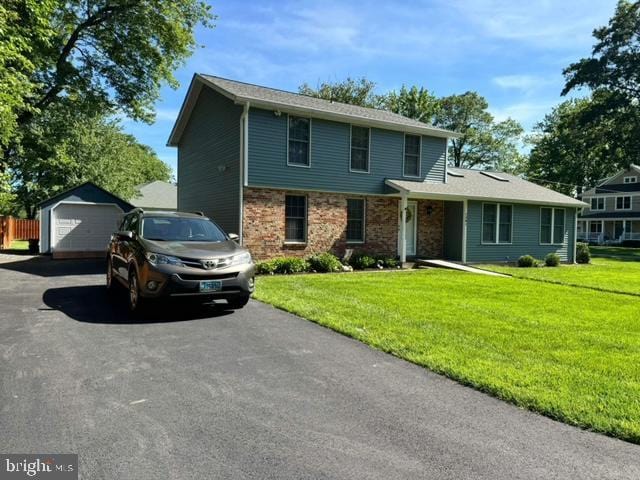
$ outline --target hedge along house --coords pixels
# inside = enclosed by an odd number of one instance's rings
[[[447,167],[447,141],[458,136],[455,132],[444,130],[386,111],[349,105],[206,75],[195,75],[167,144],[178,148],[178,210],[205,212],[229,232],[236,232],[258,260],[281,256],[304,256],[328,250],[342,256],[346,249],[400,257],[403,262],[409,257],[444,258],[460,262],[511,261],[526,253],[540,257],[555,251],[565,261],[574,261],[577,211],[584,206],[582,202],[506,174]]]

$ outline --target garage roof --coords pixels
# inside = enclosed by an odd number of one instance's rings
[[[134,208],[134,206],[113,194],[91,182],[85,182],[85,183],[61,192],[40,203],[38,207],[42,209],[59,202],[63,201],[83,203],[109,203],[118,205],[122,210],[126,212]]]

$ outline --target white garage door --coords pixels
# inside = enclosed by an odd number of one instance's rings
[[[70,204],[60,204],[53,211],[54,224],[53,241],[53,247],[55,251],[70,251],[74,252],[95,251],[102,251],[106,250],[111,234],[117,230],[118,223],[122,216],[122,211],[114,205]]]

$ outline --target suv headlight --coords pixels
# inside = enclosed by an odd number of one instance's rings
[[[180,266],[184,266],[183,262],[179,258],[151,252],[146,252],[145,255],[146,259],[153,265],[155,266],[163,264],[173,265]]]
[[[241,254],[231,257],[231,260],[230,265],[237,265],[248,264],[252,262],[252,258],[250,252],[246,252]]]

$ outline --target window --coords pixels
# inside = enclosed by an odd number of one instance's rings
[[[565,210],[561,208],[556,208],[542,207],[540,215],[540,244],[560,244],[564,243],[565,231]]]
[[[407,176],[420,177],[420,160],[421,138],[420,136],[405,134],[404,151],[404,156],[403,175]]]
[[[637,183],[637,176],[630,176],[628,177],[624,177],[624,182],[625,184],[632,183]]]
[[[512,239],[512,205],[495,204],[483,203],[482,232],[482,243],[511,243]]]
[[[304,243],[306,239],[307,206],[306,205],[307,200],[305,196],[285,195],[285,241],[288,242]]]
[[[310,119],[301,117],[289,116],[288,119],[289,123],[288,130],[288,164],[298,166],[310,166]]]
[[[369,143],[370,129],[366,127],[351,126],[351,143],[350,170],[360,172],[369,172]]]
[[[592,198],[591,199],[591,209],[592,211],[599,210],[604,210],[605,208],[605,199],[602,197],[594,197]]]
[[[620,197],[616,197],[616,210],[630,210],[631,208],[631,197],[629,196],[622,196]]]
[[[365,199],[347,199],[347,233],[346,231],[347,242],[352,243],[362,243],[365,239]]]

